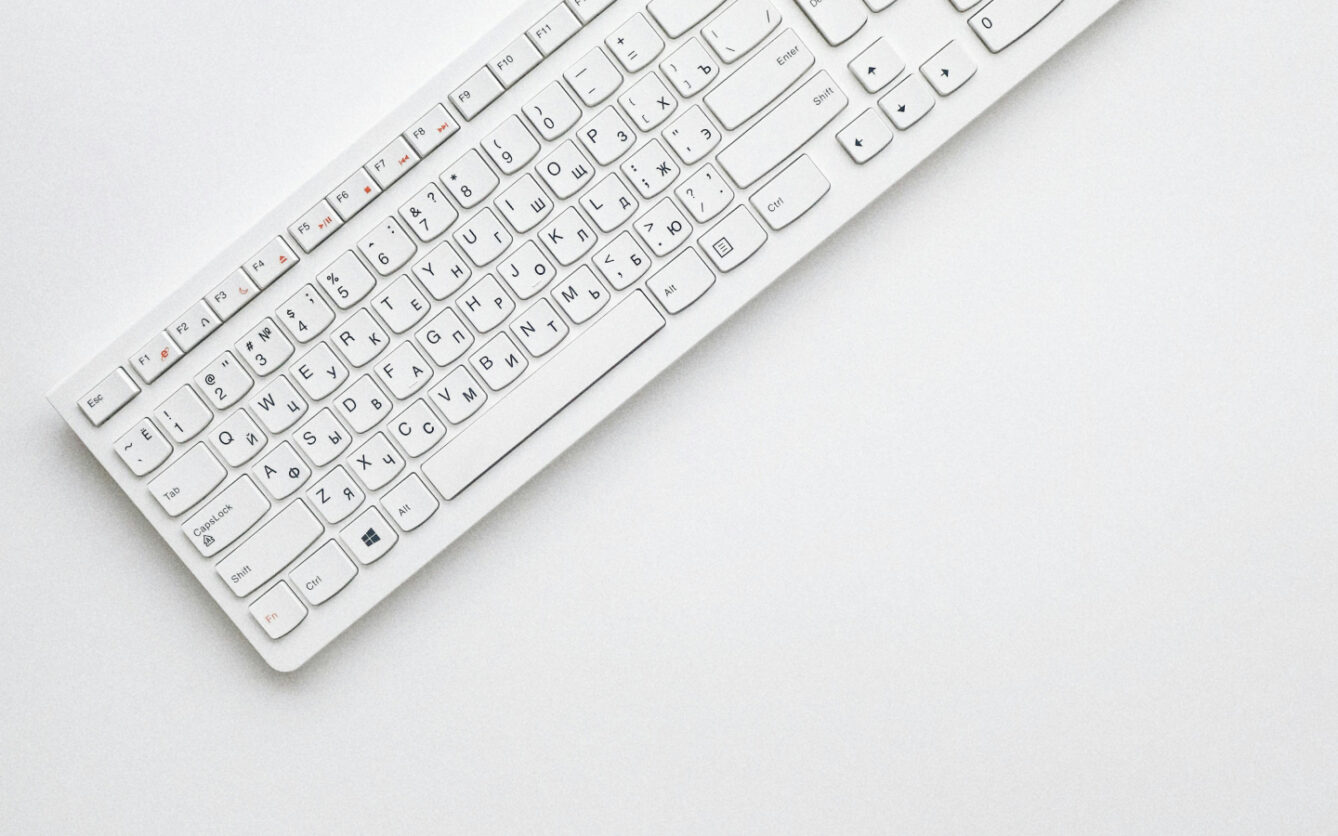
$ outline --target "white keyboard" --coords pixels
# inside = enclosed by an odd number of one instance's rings
[[[531,0],[48,396],[61,415],[270,665],[281,671],[298,667],[671,363],[1119,1],[1095,0]],[[940,242],[952,247],[971,233],[954,228]]]

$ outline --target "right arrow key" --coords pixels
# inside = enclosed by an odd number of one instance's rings
[[[939,95],[946,96],[957,90],[974,76],[977,69],[976,64],[958,42],[951,41],[920,67],[921,73]]]

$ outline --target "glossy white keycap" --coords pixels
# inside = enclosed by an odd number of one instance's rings
[[[702,28],[702,36],[725,64],[733,63],[741,58],[777,27],[781,19],[780,12],[767,0],[736,0]]]
[[[363,375],[333,400],[333,407],[340,419],[356,433],[363,433],[375,426],[382,418],[389,414],[392,402],[375,382],[370,375]]]
[[[655,256],[664,256],[676,249],[687,241],[693,229],[692,225],[673,202],[668,198],[664,198],[637,219],[634,225],[638,234]]]
[[[873,109],[867,109],[837,133],[837,140],[855,163],[862,164],[877,155],[892,142],[893,136],[892,128],[881,114]]]
[[[402,401],[417,392],[431,380],[434,374],[433,367],[420,353],[413,342],[402,342],[376,363],[375,368],[378,377],[394,398]]]
[[[466,367],[462,365],[454,368],[430,387],[431,401],[438,407],[449,422],[459,424],[471,416],[487,401],[487,392],[474,378]]]
[[[960,43],[953,41],[943,47],[931,59],[921,66],[920,71],[940,95],[946,96],[954,92],[972,78],[978,67]]]
[[[309,253],[342,225],[343,221],[327,201],[322,200],[301,216],[287,229],[304,252]]]
[[[523,106],[522,111],[535,130],[546,140],[552,141],[563,134],[579,121],[582,111],[558,81],[554,81]]]
[[[688,249],[646,280],[646,288],[664,307],[671,314],[680,313],[703,295],[715,283],[715,275],[705,264],[695,250]]]
[[[491,208],[484,208],[457,228],[453,235],[454,239],[474,265],[481,267],[496,259],[509,247],[513,239],[511,235],[497,218]]]
[[[184,353],[179,349],[166,332],[156,332],[129,360],[129,365],[145,384],[151,383],[181,358]]]
[[[486,421],[478,421],[423,464],[423,475],[448,499],[454,498],[499,460],[664,326],[664,320],[642,292],[635,291],[552,357],[542,369],[490,409]],[[383,507],[390,511],[393,506],[383,500]]]
[[[286,376],[280,375],[271,382],[268,387],[250,398],[248,405],[254,414],[269,432],[274,433],[282,432],[292,426],[307,411],[308,405]]]
[[[604,308],[611,296],[588,266],[582,265],[564,279],[551,291],[551,296],[574,323],[581,324]]]
[[[402,333],[417,324],[429,311],[430,303],[408,275],[401,275],[378,293],[373,299],[371,307],[393,333]]]
[[[398,540],[398,532],[387,522],[378,509],[373,507],[367,509],[351,523],[341,530],[339,538],[348,552],[364,565],[370,564],[388,553]]]
[[[398,213],[405,225],[409,227],[421,242],[431,241],[449,228],[458,217],[458,212],[448,201],[441,189],[436,183],[429,183],[408,201],[399,207]]]
[[[401,530],[408,532],[419,527],[436,512],[440,504],[416,474],[412,474],[382,496],[380,503],[385,513]]]
[[[265,289],[300,260],[282,237],[276,237],[242,265],[247,275],[258,288]]]
[[[382,189],[365,169],[360,167],[339,186],[326,197],[327,202],[331,204],[340,218],[346,221],[355,215],[381,193]]]
[[[515,304],[494,275],[489,273],[464,291],[456,301],[456,306],[459,311],[479,333],[485,333],[501,324],[515,308]]]
[[[510,88],[539,64],[543,56],[523,33],[515,38],[489,61],[489,68],[503,87]]]
[[[874,93],[891,83],[905,68],[905,62],[886,39],[880,37],[847,64],[851,73],[867,92]]]
[[[441,173],[440,180],[462,208],[468,209],[478,205],[498,186],[499,179],[476,149],[470,149]]]
[[[443,242],[434,247],[428,254],[413,264],[412,272],[426,291],[436,300],[442,300],[451,295],[471,277],[473,271],[450,243]]]
[[[733,130],[764,109],[815,63],[813,54],[792,29],[787,29],[765,46],[735,72],[706,95],[704,101],[713,114],[727,130]]]
[[[276,315],[289,335],[299,343],[308,343],[316,338],[335,321],[334,312],[312,284],[306,284],[276,309]]]
[[[505,282],[515,296],[520,299],[528,299],[543,289],[556,276],[556,271],[552,264],[532,241],[526,241],[497,265],[497,273]]]
[[[188,352],[219,327],[222,321],[203,299],[192,306],[169,327],[169,333],[179,348],[184,352]]]
[[[243,476],[206,503],[181,525],[183,533],[202,556],[207,558],[218,554],[237,540],[268,512],[270,503],[247,475]]]
[[[767,233],[745,206],[738,206],[699,238],[699,245],[720,272],[727,272],[736,268],[754,254],[767,240]]]
[[[546,354],[559,344],[569,331],[565,323],[547,300],[541,299],[511,322],[510,329],[517,342],[533,357],[539,357]]]
[[[620,157],[636,143],[636,134],[617,110],[608,106],[577,131],[582,144],[599,165],[608,165]]]
[[[721,5],[724,0],[650,0],[646,8],[671,38],[677,38],[685,33]]]
[[[517,380],[528,366],[528,361],[507,333],[500,332],[487,341],[479,351],[471,356],[470,361],[474,369],[488,386],[495,391],[499,391]]]
[[[156,420],[177,443],[182,443],[194,437],[212,422],[213,413],[190,386],[182,386],[157,407],[153,415]]]
[[[99,426],[114,414],[139,393],[139,388],[119,366],[79,399],[79,407],[94,426]]]
[[[466,121],[472,120],[499,96],[505,90],[488,68],[484,67],[476,72],[450,94],[450,99]]]
[[[660,64],[661,71],[680,96],[689,97],[698,93],[719,76],[720,68],[716,61],[695,37],[687,41]]]
[[[229,466],[236,468],[248,462],[263,449],[267,442],[267,437],[247,412],[241,409],[235,411],[209,434],[209,439],[212,446]]]
[[[150,419],[146,419],[140,421],[118,439],[115,444],[115,449],[118,455],[135,476],[143,476],[155,469],[170,457],[173,449],[172,444],[160,432]]]
[[[341,309],[348,309],[368,294],[375,285],[376,280],[356,255],[350,250],[343,253],[337,259],[316,275],[315,284]]]
[[[580,198],[580,203],[600,230],[604,232],[609,232],[621,225],[636,212],[640,204],[617,174],[609,174],[597,183]]]
[[[439,366],[449,365],[462,356],[474,342],[473,336],[454,309],[446,308],[414,335],[416,339],[426,352],[431,360]]]
[[[404,469],[405,462],[398,452],[389,442],[383,433],[378,432],[344,460],[348,470],[354,474],[368,490],[377,490],[386,485]]]
[[[642,247],[629,232],[624,231],[618,235],[605,247],[597,253],[592,261],[606,281],[617,290],[624,290],[646,273],[650,265],[650,258]]]
[[[364,307],[359,310],[333,331],[331,341],[336,349],[347,363],[354,368],[361,368],[382,352],[390,341],[385,331]]]
[[[559,4],[528,29],[526,34],[545,57],[551,54],[580,30],[582,24],[565,4]]]
[[[302,390],[308,400],[315,401],[322,400],[337,389],[350,376],[347,368],[335,354],[327,342],[320,342],[290,367],[291,377]]]
[[[257,481],[274,500],[281,500],[291,495],[310,479],[312,470],[298,455],[290,443],[284,442],[265,455],[250,471]]]
[[[564,72],[564,77],[587,107],[595,106],[609,97],[622,83],[622,75],[601,49],[595,48],[580,58]]]
[[[676,188],[675,194],[697,223],[704,223],[711,220],[730,205],[734,197],[734,192],[725,181],[724,177],[711,165],[707,164]]]
[[[206,295],[205,300],[211,308],[222,320],[226,321],[259,293],[259,289],[239,267]]]
[[[172,516],[180,516],[203,499],[225,479],[227,470],[203,443],[194,446],[175,461],[149,483],[148,489],[166,513]]]
[[[322,467],[335,459],[351,442],[351,436],[330,410],[326,408],[319,411],[296,431],[293,436],[294,444],[305,453],[315,467]]]
[[[402,135],[397,137],[365,164],[365,168],[382,189],[388,188],[416,164],[419,158]]]
[[[830,189],[830,183],[808,156],[804,154],[793,162],[751,196],[750,201],[759,214],[772,229],[779,230],[793,222],[815,205]]]
[[[716,158],[720,166],[740,187],[746,188],[774,168],[835,118],[847,105],[848,99],[826,71],[821,71],[791,94],[720,153]]]
[[[516,180],[508,189],[501,193],[495,203],[496,208],[516,231],[522,234],[532,229],[549,216],[553,209],[552,201],[531,174],[525,174]]]
[[[632,124],[644,131],[649,131],[664,122],[677,109],[678,103],[676,98],[657,74],[651,73],[639,80],[623,95],[619,98],[619,102]]]
[[[404,132],[404,136],[421,159],[459,130],[460,125],[441,104],[436,104]]]
[[[568,207],[556,216],[554,220],[542,227],[538,237],[545,248],[558,264],[565,267],[570,265],[590,251],[597,241],[597,236],[574,207]]]
[[[933,94],[923,79],[916,75],[910,75],[897,84],[888,94],[879,100],[878,105],[899,130],[906,130],[915,124],[933,109],[936,101]]]
[[[395,218],[391,217],[378,224],[373,230],[358,241],[358,249],[377,273],[383,276],[391,275],[405,265],[412,257],[416,251],[416,246],[410,236],[406,234]]]
[[[483,140],[482,147],[493,162],[503,174],[513,174],[535,157],[540,147],[539,143],[530,133],[518,116],[512,115],[504,120],[490,133]]]
[[[250,605],[248,609],[253,617],[261,626],[272,640],[281,638],[297,626],[305,617],[307,611],[286,583],[280,582]]]
[[[559,199],[566,199],[584,187],[590,180],[594,173],[594,167],[588,162],[575,143],[570,140],[565,140],[537,165],[537,170],[544,181]]]
[[[642,198],[647,199],[654,197],[667,188],[677,179],[680,169],[668,152],[658,140],[653,139],[629,157],[621,166],[621,170],[627,179],[636,189]]]
[[[255,375],[262,377],[277,371],[294,353],[294,347],[273,319],[266,317],[242,336],[234,346],[238,354]],[[237,384],[229,390],[236,396],[250,389],[248,378],[246,388],[241,388],[241,379],[234,370],[227,369],[225,362],[223,372],[232,371]],[[228,404],[220,397],[211,401],[216,408],[221,408]]]
[[[666,142],[684,164],[691,165],[699,161],[716,148],[720,141],[721,133],[699,107],[694,105],[666,127],[662,134]]]
[[[298,564],[289,574],[289,580],[299,591],[309,604],[315,606],[327,601],[346,586],[357,574],[356,566],[334,540],[327,542]]]
[[[388,425],[390,432],[409,457],[416,458],[431,450],[446,435],[446,427],[424,400],[419,399],[392,419]]]
[[[354,482],[352,478],[343,467],[336,467],[305,492],[307,501],[328,524],[336,524],[344,520],[360,506],[365,498],[365,494]]]
[[[839,45],[855,35],[867,21],[867,10],[861,0],[795,0],[796,5],[800,8],[827,42],[833,46]]]
[[[665,44],[644,17],[638,13],[613,30],[605,39],[605,45],[628,73],[635,73],[646,67],[660,54]]]
[[[994,0],[970,18],[970,25],[980,39],[992,53],[998,53],[1012,44],[1057,8],[1063,0]]]

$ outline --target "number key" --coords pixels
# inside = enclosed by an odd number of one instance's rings
[[[382,276],[388,276],[407,263],[416,251],[416,246],[393,217],[388,217],[377,228],[358,242],[358,247],[377,272]]]
[[[469,209],[479,204],[498,186],[499,180],[497,176],[486,164],[477,150],[472,149],[441,173],[440,179],[448,191],[456,200],[462,208]]]
[[[264,376],[278,369],[293,353],[293,346],[284,336],[272,319],[266,318],[249,331],[236,343],[235,348],[243,357],[257,376]]]
[[[436,184],[430,184],[399,208],[399,215],[421,241],[427,242],[433,239],[446,230],[458,217],[458,213],[449,203]]]
[[[231,352],[225,352],[209,364],[194,378],[196,384],[215,408],[223,409],[230,406],[244,394],[252,388],[253,381]],[[171,432],[176,420],[166,416],[168,404],[164,403],[160,414]]]
[[[501,171],[505,174],[512,174],[529,162],[539,151],[539,144],[523,125],[517,116],[513,115],[502,122],[482,143],[484,149]]]
[[[312,284],[307,284],[291,297],[276,312],[288,331],[298,343],[304,344],[315,338],[336,319],[334,313],[319,295]]]

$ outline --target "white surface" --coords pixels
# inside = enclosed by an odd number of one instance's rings
[[[373,27],[365,10],[238,1],[181,13],[177,5],[107,8],[54,4],[9,10],[0,41],[0,136],[10,191],[0,208],[5,238],[5,397],[0,403],[0,456],[15,477],[0,515],[7,576],[1,601],[0,827],[238,827],[263,819],[301,830],[437,823],[479,828],[638,829],[1320,829],[1337,821],[1338,664],[1337,294],[1333,159],[1336,13],[1281,5],[1264,15],[1242,0],[1128,1],[598,430],[303,670],[286,678],[267,669],[42,400],[41,394],[343,147],[506,10],[385,0]]]

